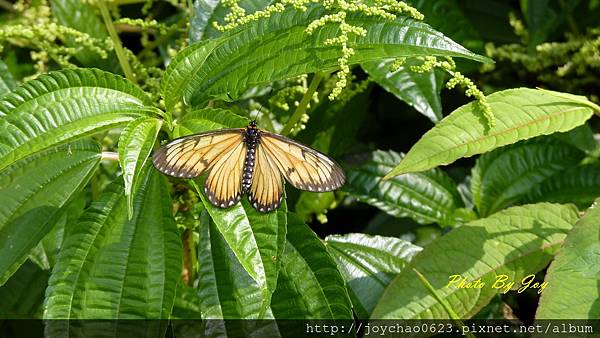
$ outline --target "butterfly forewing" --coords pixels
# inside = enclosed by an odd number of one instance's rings
[[[281,174],[273,158],[268,155],[264,147],[259,144],[256,149],[256,158],[252,180],[248,196],[250,202],[254,208],[262,212],[267,212],[278,208],[281,202],[283,191],[283,183]]]
[[[345,181],[345,176],[340,166],[327,156],[285,137],[267,132],[262,132],[260,148],[264,148],[267,155],[275,164],[281,173],[290,184],[299,189],[316,192],[331,191],[341,187]]]
[[[231,206],[240,201],[242,194],[242,174],[246,149],[245,143],[240,142],[230,147],[232,149],[227,149],[210,170],[204,188],[206,194],[210,202],[215,205],[222,208]]]
[[[213,166],[218,160],[234,149],[235,146],[243,142],[243,129],[226,129],[217,131],[204,133],[178,139],[160,148],[153,156],[153,161],[156,168],[160,171],[168,175],[177,177],[188,178],[200,176]]]

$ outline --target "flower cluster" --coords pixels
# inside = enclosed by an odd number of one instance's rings
[[[515,65],[515,72],[519,77],[529,78],[533,75],[541,82],[552,87],[563,88],[567,92],[585,93],[589,87],[596,84],[597,73],[600,69],[600,28],[589,29],[585,34],[579,34],[565,33],[565,40],[558,42],[547,42],[536,45],[533,52],[528,44],[528,32],[521,22],[515,19],[511,19],[511,25],[522,39],[522,43],[516,43],[499,46],[489,43],[485,46],[487,55],[501,62],[509,62]],[[593,101],[599,102],[600,100],[594,93],[588,93]],[[485,70],[490,71],[495,69],[493,64],[487,66]],[[489,76],[494,76],[491,71]]]
[[[434,56],[421,57],[423,64],[416,66],[411,66],[410,70],[414,72],[426,72],[431,70],[434,68],[439,68],[444,70],[452,77],[447,81],[446,86],[448,89],[452,89],[458,85],[465,89],[465,95],[476,99],[488,123],[490,129],[496,125],[495,117],[484,93],[476,86],[472,80],[455,70],[456,66],[452,58],[448,57],[445,61],[440,61]]]

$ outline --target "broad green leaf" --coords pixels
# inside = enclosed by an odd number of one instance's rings
[[[16,87],[16,83],[13,78],[6,64],[1,60],[0,61],[0,98],[6,94],[12,91]]]
[[[327,251],[326,247],[311,229],[295,214],[289,214],[289,222],[287,243],[283,257],[280,277],[276,291],[273,296],[271,307],[276,319],[309,319],[332,320],[352,320],[351,303],[341,275],[337,268],[336,264]],[[281,328],[289,336],[292,332],[306,329],[295,324],[290,327]]]
[[[171,203],[165,178],[150,166],[145,171],[134,200],[134,215],[132,219],[128,219],[126,198],[122,181],[112,182],[80,218],[78,224],[69,232],[52,273],[44,305],[44,317],[48,319],[168,319],[172,310],[176,287],[181,271],[181,243],[171,209]],[[72,335],[96,336],[100,334],[97,330],[109,331],[111,336],[150,336],[163,337],[166,329],[166,321],[137,322],[110,322],[100,326],[94,326],[93,322],[81,322],[79,326],[72,326],[69,321],[60,320],[47,322],[46,334],[50,336],[68,336]]]
[[[419,173],[414,173],[402,175],[389,180],[382,180],[383,176],[391,170],[395,164],[401,161],[403,155],[390,151],[382,151],[378,150],[370,154],[365,163],[347,171],[347,183],[343,186],[343,191],[363,202],[370,204],[396,217],[410,217],[421,224],[427,224],[436,222],[443,225],[454,225],[455,221],[453,214],[456,209],[463,207],[462,201],[454,181],[442,171],[437,169]]]
[[[148,114],[148,111],[153,109],[149,98],[143,91],[123,78],[113,74],[94,69],[69,69],[46,74],[24,84],[0,99],[0,171],[20,159],[43,149],[125,124],[137,117]]]
[[[143,169],[151,152],[162,124],[162,120],[151,117],[143,117],[130,122],[120,135],[118,149],[119,161],[122,169],[125,188],[125,193],[127,197],[128,211],[130,218],[133,214],[133,205],[134,195]]]
[[[53,148],[18,161],[0,172],[0,286],[4,283],[18,268],[25,260],[29,253],[57,222],[57,218],[61,215],[60,208],[67,204],[71,198],[86,185],[100,161],[100,148],[97,143],[89,141],[74,143]]]
[[[598,144],[594,138],[594,132],[587,123],[568,132],[560,133],[556,133],[551,136],[560,141],[568,144],[584,152],[589,153],[593,151],[598,148]]]
[[[338,24],[327,23],[311,35],[305,32],[307,25],[330,12],[320,5],[313,4],[304,12],[289,7],[285,10],[234,29],[213,40],[208,40],[191,46],[181,51],[170,64],[164,74],[161,85],[161,93],[169,110],[181,101],[190,106],[198,106],[214,97],[225,98],[227,94],[235,98],[251,87],[318,71],[338,69],[338,60],[341,56],[341,46],[325,45],[324,41],[337,36],[339,32]],[[401,16],[391,22],[375,16],[368,17],[360,14],[350,14],[345,18],[348,24],[364,27],[367,31],[366,36],[350,36],[349,44],[356,52],[349,60],[351,64],[386,58],[427,55],[462,57],[488,63],[487,58],[472,53],[422,22]]]
[[[584,165],[573,167],[549,177],[545,180],[527,192],[527,194],[521,199],[524,203],[528,202],[533,203],[541,201],[546,201],[558,203],[573,203],[584,208],[589,207],[592,203],[600,194],[600,164],[596,163],[594,164]]]
[[[600,278],[600,209],[597,201],[578,222],[567,236],[563,246],[558,253],[549,268],[544,282],[548,285],[542,293],[539,305],[536,314],[536,319],[576,319],[591,318],[596,319],[600,317],[600,310],[598,282]]]
[[[196,288],[180,283],[179,282],[175,298],[173,310],[171,315],[171,319],[202,319],[201,310],[201,304],[199,303],[198,292]],[[197,286],[202,288],[202,285]],[[209,264],[208,261],[204,263]]]
[[[417,8],[425,17],[425,21],[434,28],[454,40],[469,48],[473,48],[482,49],[484,40],[481,37],[482,32],[465,13],[461,5],[465,2],[460,0],[438,0],[434,1],[422,0],[408,0],[406,2]],[[503,16],[497,20],[505,24],[507,16]],[[465,4],[464,7],[473,7],[473,4]],[[490,20],[490,15],[485,18]]]
[[[523,199],[533,189],[554,176],[564,176],[564,170],[576,166],[586,155],[578,149],[567,144],[548,138],[543,138],[524,142],[494,150],[481,156],[472,170],[471,183],[471,192],[474,203],[481,217],[485,217]]]
[[[600,113],[600,108],[584,97],[569,94],[537,89],[520,88],[500,91],[486,97],[496,119],[496,126],[489,130],[478,102],[472,102],[457,109],[424,135],[411,149],[400,163],[385,178],[390,178],[404,173],[427,170],[437,166],[449,164],[462,157],[468,157],[486,152],[502,146],[533,137],[571,130],[585,122],[595,112]]]
[[[273,315],[267,303],[265,308],[264,291],[242,266],[239,260],[206,212],[202,213],[201,219],[198,252],[199,271],[198,292],[198,298],[202,319],[256,319],[260,318],[273,319]],[[272,335],[278,336],[277,329],[273,322],[247,321],[209,322],[204,329],[202,336],[214,337],[219,336],[250,336],[255,330],[272,331]]]
[[[408,104],[435,123],[442,119],[442,108],[440,94],[442,87],[442,83],[444,76],[441,72],[434,70],[422,73],[414,72],[410,70],[410,65],[417,65],[423,63],[413,59],[407,60],[406,64],[402,66],[395,71],[391,72],[390,67],[396,59],[387,59],[389,60],[372,61],[361,64],[361,66],[369,75],[373,80],[387,91]]]
[[[425,247],[423,251],[414,257],[406,268],[390,283],[371,315],[372,319],[447,319],[448,315],[444,308],[437,302],[410,267],[416,267],[433,286],[435,291],[448,303],[461,318],[470,318],[489,302],[495,294],[522,287],[521,282],[526,276],[537,273],[548,264],[565,239],[567,233],[579,218],[575,206],[541,203],[505,209],[487,218],[474,221],[453,230]],[[457,288],[461,276],[468,282],[480,281],[484,284],[482,288]],[[505,283],[515,281],[513,286],[505,290],[499,280],[506,277]],[[455,283],[449,284],[452,279]]]
[[[559,18],[556,12],[552,9],[548,0],[536,0],[532,1],[528,0],[520,0],[521,8],[527,24],[528,40],[528,50],[534,54],[536,46],[544,42],[549,34],[558,27],[559,22]]]
[[[225,24],[224,18],[230,11],[229,7],[224,6],[220,0],[194,0],[193,7],[192,16],[190,20],[190,43],[195,43],[203,39],[212,39],[224,34],[213,26],[213,22],[218,22],[223,25]],[[270,0],[241,0],[236,3],[243,9],[247,15],[259,10],[263,9],[273,2]]]
[[[220,109],[207,108],[205,109],[197,109],[185,115],[180,119],[176,121],[174,129],[174,137],[181,137],[191,134],[214,130],[228,128],[245,128],[248,124],[249,120],[246,118],[235,114],[228,110]]]
[[[17,271],[0,289],[0,299],[3,299],[0,303],[0,319],[28,319],[41,318],[43,299],[49,276],[49,272],[41,269],[32,262],[25,262]]]
[[[60,250],[65,234],[65,230],[71,225],[76,224],[77,220],[84,210],[86,202],[85,190],[73,197],[71,201],[60,209],[55,225],[51,225],[51,230],[38,244],[29,254],[29,259],[35,263],[41,268],[45,270],[49,270],[55,265],[57,256]]]
[[[69,27],[86,34],[93,38],[103,41],[109,37],[104,24],[100,18],[96,13],[92,5],[81,0],[51,0],[50,3],[53,16],[60,24]],[[97,52],[91,50],[73,38],[67,35],[64,40],[67,46],[77,48],[78,52],[74,56],[83,66],[92,67],[97,67],[105,70],[112,71],[118,70],[116,57],[114,53],[109,52],[107,57],[103,59]]]
[[[276,211],[267,213],[261,213],[253,208],[245,198],[239,203],[227,209],[222,209],[211,204],[203,193],[198,189],[199,194],[205,207],[214,223],[240,264],[257,284],[262,293],[261,318],[267,309],[272,294],[276,288],[280,267],[279,260],[285,247],[287,216],[287,207],[284,201]]]
[[[415,254],[423,250],[418,246],[414,245],[407,241],[392,237],[373,236],[355,233],[353,234],[328,236],[325,243],[330,254],[336,261],[339,269],[346,282],[353,304],[354,310],[360,319],[368,319],[372,311],[386,288],[396,275],[400,273]]]

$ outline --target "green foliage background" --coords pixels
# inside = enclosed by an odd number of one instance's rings
[[[527,323],[540,319],[600,317],[597,265],[600,216],[593,203],[600,195],[600,169],[596,119],[600,78],[600,28],[594,20],[600,13],[599,1],[377,1],[232,1],[40,0],[11,2],[0,0],[0,300],[0,318],[95,319],[328,319],[346,322],[358,319],[517,319]],[[344,166],[348,181],[340,191],[317,194],[289,189],[279,210],[262,215],[245,201],[225,210],[212,206],[202,193],[203,177],[192,180],[171,179],[157,172],[148,160],[155,148],[173,138],[226,127],[243,127],[254,117],[261,128],[288,135],[335,158]],[[540,295],[536,289],[504,291],[492,288],[462,289],[447,286],[452,274],[491,285],[500,274],[517,281],[531,274],[548,285]],[[266,333],[283,337],[302,329],[266,321],[262,327],[233,321],[225,326],[199,328],[207,336]],[[155,320],[141,330],[114,323],[113,335],[165,336],[168,323]],[[45,335],[98,335],[94,325],[66,326],[60,321],[48,321]],[[172,324],[173,333],[190,329]]]

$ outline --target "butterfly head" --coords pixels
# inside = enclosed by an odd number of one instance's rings
[[[248,128],[251,129],[256,129],[257,127],[256,120],[253,120],[249,123]]]

